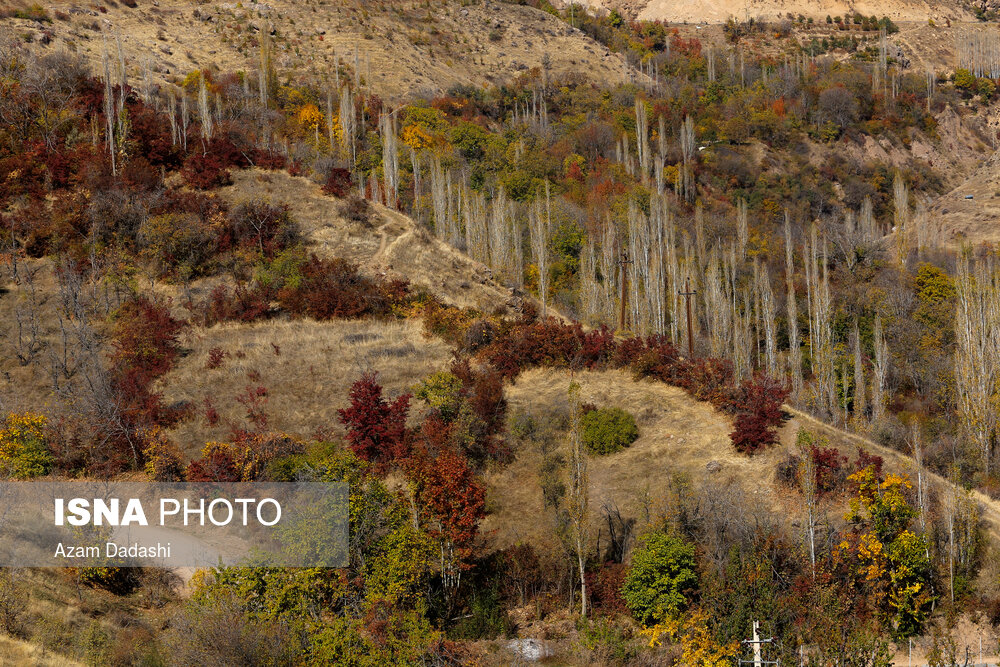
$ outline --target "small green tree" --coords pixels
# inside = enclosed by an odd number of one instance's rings
[[[54,463],[52,455],[47,444],[44,431],[48,422],[44,416],[27,412],[22,414],[10,413],[0,423],[0,478],[27,479],[48,474],[52,470]]]
[[[627,606],[637,620],[644,625],[650,626],[675,616],[686,608],[697,587],[697,579],[694,546],[671,534],[655,532],[646,535],[633,555],[632,562],[622,587],[622,594]]]
[[[968,70],[963,68],[957,68],[954,74],[953,79],[955,87],[970,92],[975,92],[977,85],[976,77]]]
[[[463,400],[461,392],[462,388],[461,379],[449,372],[438,372],[428,376],[417,386],[414,393],[415,397],[425,402],[431,407],[437,409],[444,420],[450,422],[457,417]]]
[[[632,444],[638,437],[638,430],[635,420],[632,415],[620,408],[608,408],[591,410],[584,414],[581,419],[582,439],[584,444],[589,452],[600,455],[614,453]]]

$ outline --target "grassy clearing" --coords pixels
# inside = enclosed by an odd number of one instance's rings
[[[235,400],[249,386],[264,386],[269,391],[264,411],[270,416],[269,429],[311,438],[319,429],[341,433],[336,411],[347,405],[350,386],[364,370],[376,371],[388,394],[396,395],[410,390],[424,375],[446,369],[451,356],[447,346],[439,340],[424,338],[419,321],[379,321],[373,320],[320,322],[300,320],[239,324],[228,323],[206,329],[192,328],[184,345],[191,351],[162,379],[162,390],[167,403],[190,402],[197,414],[179,425],[170,434],[186,454],[195,455],[207,441],[228,439],[229,424],[245,425],[246,408]],[[221,418],[213,427],[205,421],[205,399],[209,399]],[[225,354],[218,368],[206,368],[213,347]]]

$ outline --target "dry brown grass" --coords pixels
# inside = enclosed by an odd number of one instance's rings
[[[353,66],[355,49],[359,50],[359,73],[381,97],[392,100],[411,93],[441,94],[455,84],[478,86],[509,81],[527,69],[540,66],[545,53],[549,54],[553,74],[573,71],[593,82],[620,81],[623,75],[621,58],[546,12],[503,2],[464,3],[460,0],[395,0],[379,2],[348,0],[314,3],[297,0],[271,0],[266,3],[211,3],[186,0],[159,0],[158,4],[142,2],[132,10],[119,3],[106,5],[107,13],[72,14],[70,21],[56,21],[46,26],[56,37],[48,50],[63,48],[81,54],[99,71],[103,46],[100,28],[120,32],[132,77],[139,81],[142,63],[150,59],[156,80],[179,80],[196,68],[249,71],[257,68],[257,26],[275,26],[275,63],[280,72],[324,81],[332,77],[336,53],[343,67]],[[0,25],[0,30],[38,33],[31,22],[6,18]],[[63,1],[44,4],[50,13],[84,7],[86,11],[99,6]]]
[[[626,409],[636,417],[640,436],[629,448],[615,454],[589,458],[590,500],[593,533],[596,537],[603,505],[617,505],[624,516],[636,518],[659,516],[666,508],[667,490],[676,474],[686,475],[697,482],[709,476],[721,484],[735,483],[744,487],[748,495],[773,508],[777,503],[765,490],[771,487],[777,461],[782,454],[778,448],[753,458],[738,455],[731,447],[728,435],[731,429],[728,419],[708,404],[696,402],[679,389],[660,383],[633,381],[626,371],[582,372],[574,377],[581,386],[581,400],[602,407],[616,406]],[[488,474],[489,502],[494,513],[485,521],[484,532],[494,531],[499,546],[524,541],[540,544],[553,543],[553,524],[544,509],[538,475],[543,454],[529,444],[518,452],[516,461],[503,470]],[[508,391],[511,415],[520,410],[537,417],[567,412],[568,372],[556,370],[535,370],[524,373]],[[718,472],[706,473],[706,465],[712,461],[720,465]],[[568,453],[565,437],[558,450]]]
[[[0,664],[9,667],[83,667],[84,663],[47,651],[40,646],[9,637],[0,635]]]
[[[370,227],[347,221],[336,212],[341,200],[323,194],[319,186],[305,178],[291,176],[284,172],[267,172],[259,170],[246,170],[234,174],[234,184],[221,191],[222,196],[234,204],[254,197],[264,197],[275,203],[287,204],[314,253],[331,257],[340,257],[359,264],[364,271],[380,276],[401,277],[426,288],[446,303],[489,311],[506,306],[512,299],[511,291],[493,281],[488,268],[433,237],[409,217],[375,204]]]
[[[268,391],[265,412],[271,417],[267,428],[309,438],[321,428],[341,432],[336,410],[347,405],[350,386],[365,370],[374,370],[390,396],[408,391],[427,374],[446,369],[451,355],[445,343],[424,338],[418,321],[380,321],[372,320],[320,322],[301,320],[297,321],[271,321],[249,325],[229,324],[193,329],[184,344],[191,350],[160,382],[167,403],[190,402],[197,414],[172,430],[171,437],[188,454],[195,457],[206,441],[225,441],[229,436],[229,424],[246,426],[245,408],[235,400],[249,386],[264,386]],[[205,419],[204,399],[210,399],[222,419],[217,426],[209,426]],[[211,348],[219,348],[227,354],[220,368],[208,369],[206,365]]]
[[[885,470],[914,476],[913,459],[860,437],[837,430],[794,410],[779,432],[779,444],[752,458],[736,453],[728,436],[732,429],[730,419],[707,404],[696,401],[680,389],[651,381],[634,381],[626,371],[578,372],[574,378],[581,384],[582,400],[603,407],[621,407],[635,415],[640,437],[626,450],[606,456],[589,458],[591,525],[594,540],[602,526],[604,505],[617,505],[623,517],[637,519],[639,529],[669,514],[677,478],[689,479],[695,490],[706,486],[750,504],[750,512],[770,516],[794,541],[802,536],[803,503],[801,495],[778,480],[777,467],[790,455],[802,455],[795,439],[802,427],[824,437],[850,461],[856,460],[859,447],[885,458]],[[504,469],[487,473],[490,514],[483,526],[498,548],[523,541],[555,547],[554,518],[543,506],[539,472],[543,457],[539,445],[522,441],[515,461]],[[541,419],[568,415],[569,372],[560,370],[534,370],[521,375],[508,392],[512,417],[521,411]],[[843,525],[849,498],[846,490],[822,497],[818,509],[833,528]],[[985,518],[992,528],[1000,515],[1000,505],[980,495],[976,497],[986,508]],[[567,457],[569,451],[564,419],[556,451]],[[931,474],[935,485],[947,483]]]

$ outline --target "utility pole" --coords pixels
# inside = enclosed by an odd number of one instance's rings
[[[688,338],[689,358],[694,359],[694,350],[693,327],[691,297],[695,295],[696,291],[691,290],[689,286],[689,277],[686,277],[684,291],[677,293],[681,296],[684,296],[686,300],[686,310],[687,320]]]
[[[763,646],[773,644],[774,638],[763,639],[759,637],[759,621],[752,621],[752,639],[744,640],[740,643],[750,647],[753,657],[752,659],[746,659],[740,658],[738,663],[741,667],[744,665],[753,665],[753,667],[779,667],[779,660],[765,660],[763,657]]]
[[[626,324],[627,312],[628,288],[627,265],[634,263],[629,257],[627,252],[622,251],[619,262],[621,273],[621,290],[620,307],[619,332],[624,332]]]

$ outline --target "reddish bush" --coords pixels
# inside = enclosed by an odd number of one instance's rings
[[[445,576],[455,576],[459,570],[469,569],[473,543],[478,531],[478,526],[485,514],[485,489],[464,457],[450,450],[443,450],[435,457],[424,451],[419,451],[406,462],[406,470],[416,503],[419,517],[431,538],[442,543],[442,553],[449,554],[443,564]]]
[[[386,469],[389,462],[409,456],[409,434],[406,427],[406,422],[411,394],[403,394],[391,403],[383,398],[383,389],[374,373],[366,373],[352,385],[350,393],[351,405],[338,411],[340,422],[347,427],[347,440],[351,449],[359,458],[373,463],[382,470]]]
[[[253,153],[253,164],[261,169],[272,170],[280,170],[286,167],[287,161],[285,157],[279,153],[255,149]]]
[[[208,357],[206,364],[206,369],[215,369],[221,366],[225,357],[229,354],[218,347],[214,347],[209,350]]]
[[[813,461],[815,473],[815,483],[817,492],[822,495],[836,490],[844,480],[845,476],[842,465],[848,460],[834,447],[824,448],[812,444],[810,454]]]
[[[595,570],[586,572],[587,589],[593,609],[607,615],[627,614],[628,610],[621,595],[621,590],[627,571],[626,564],[610,562]]]
[[[145,297],[138,297],[122,306],[115,315],[112,343],[113,350],[111,357],[112,369],[117,382],[126,390],[138,392],[149,387],[152,382],[170,369],[178,353],[177,337],[185,324],[171,316],[168,306]]]
[[[139,467],[143,463],[144,451],[156,432],[155,427],[170,427],[187,413],[186,407],[170,408],[163,405],[161,396],[152,390],[153,382],[171,368],[178,353],[177,337],[184,324],[173,318],[165,305],[142,296],[124,304],[115,314],[111,337],[111,349],[106,376],[95,376],[89,386],[92,405],[81,422],[65,437],[64,460],[77,459],[94,474],[113,474],[127,468]],[[74,448],[84,450],[78,458],[73,452]]]
[[[509,447],[503,437],[505,426],[507,404],[503,390],[503,378],[499,372],[489,367],[482,370],[472,368],[466,359],[452,364],[451,371],[462,383],[462,394],[472,412],[472,419],[461,420],[466,431],[460,440],[463,453],[476,465],[482,465],[489,461],[506,461],[511,453]]]
[[[246,409],[246,419],[253,425],[257,432],[265,431],[269,421],[269,417],[264,410],[267,402],[268,393],[266,388],[262,386],[246,386],[245,391],[234,399]]]
[[[259,253],[263,257],[272,258],[280,252],[293,244],[298,238],[297,226],[291,215],[287,205],[275,205],[263,199],[253,199],[242,203],[232,209],[226,219],[226,223],[219,237],[219,250],[224,251],[234,248],[241,248]]]
[[[241,168],[249,166],[249,161],[245,152],[238,147],[229,136],[217,135],[206,144],[199,144],[184,162],[181,172],[186,182],[193,187],[201,189],[210,189],[232,183],[229,168]]]
[[[188,466],[186,472],[186,477],[189,482],[237,482],[241,480],[241,475],[238,470],[232,449],[228,446],[211,443],[206,446],[202,457],[191,462]]]
[[[869,454],[866,450],[858,449],[857,457],[853,464],[854,471],[859,471],[863,470],[869,466],[874,466],[874,470],[876,478],[881,478],[884,461],[883,457],[877,455]]]
[[[225,163],[218,156],[211,153],[196,153],[189,156],[184,162],[181,172],[184,179],[191,187],[206,190],[224,186],[232,183],[231,175]]]
[[[129,160],[121,169],[121,180],[123,184],[133,191],[143,191],[148,192],[160,188],[162,184],[162,173],[160,168],[154,166],[142,156],[136,156]]]
[[[615,338],[615,332],[602,324],[600,328],[584,334],[579,355],[582,365],[588,369],[603,368],[615,357],[618,348]]]
[[[216,426],[220,421],[220,416],[211,398],[207,396],[204,398],[205,418],[205,422],[210,426]]]
[[[136,150],[134,155],[141,156],[150,164],[157,167],[161,166],[171,170],[176,169],[181,165],[181,154],[178,147],[174,144],[168,118],[139,101],[128,104],[129,118],[129,138],[136,143]]]
[[[219,285],[214,288],[205,302],[194,308],[202,324],[208,326],[219,322],[234,320],[244,322],[250,322],[263,318],[270,314],[273,291],[263,286],[255,284],[251,287],[239,284],[232,292],[226,285]]]
[[[357,266],[339,258],[324,260],[313,255],[301,268],[301,279],[295,287],[287,287],[279,291],[278,300],[282,308],[297,316],[307,316],[317,319],[356,318],[368,315],[384,315],[391,312],[394,304],[403,301],[408,293],[408,286],[402,282],[380,283],[357,272]]]
[[[728,360],[709,357],[686,360],[683,363],[677,377],[673,383],[683,388],[699,400],[710,402],[717,407],[734,411],[739,409],[730,405],[730,399],[733,383],[733,372],[732,363]],[[756,385],[744,383],[748,388]]]
[[[346,198],[351,191],[353,185],[350,170],[343,168],[337,168],[335,167],[331,169],[323,189],[324,193],[340,198]]]
[[[581,349],[585,337],[581,326],[577,323],[571,325],[562,323],[553,318],[543,320],[535,320],[529,323],[518,323],[484,350],[485,359],[505,378],[512,379],[522,371],[535,366],[560,367],[581,365]]]
[[[790,390],[765,375],[757,375],[752,378],[744,381],[737,390],[729,408],[735,413],[734,430],[730,435],[734,447],[740,452],[751,455],[775,443],[777,439],[776,427],[780,425],[785,417],[781,407]]]

